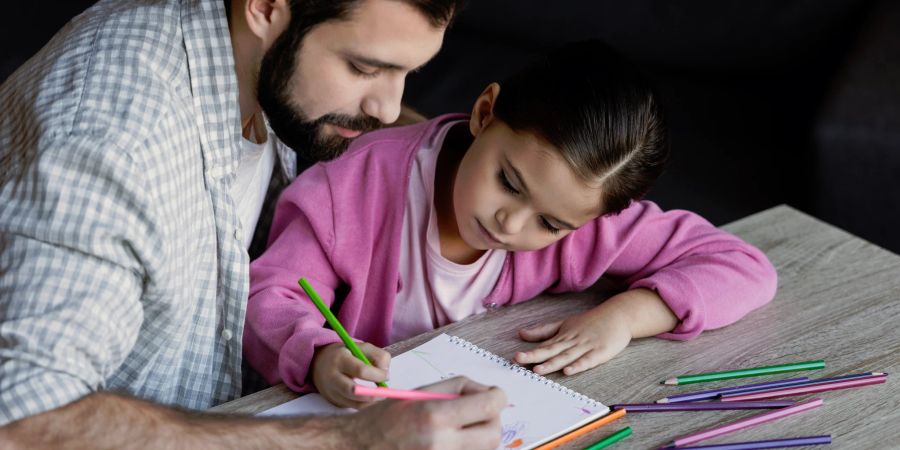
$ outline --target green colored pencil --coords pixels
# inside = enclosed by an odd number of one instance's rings
[[[626,427],[611,435],[589,446],[584,448],[584,450],[597,450],[605,448],[627,437],[632,434],[632,430],[630,427]]]
[[[332,328],[339,336],[345,345],[353,355],[371,367],[372,364],[350,336],[342,325],[315,291],[305,278],[300,278],[298,282],[303,289]],[[377,385],[383,387],[389,387],[385,382],[376,382]]]
[[[825,360],[816,360],[803,362],[768,366],[754,368],[690,375],[685,375],[665,380],[662,384],[671,385],[678,385],[729,379],[766,375],[797,371],[819,369],[825,368]]]

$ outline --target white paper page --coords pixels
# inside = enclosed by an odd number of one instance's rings
[[[459,343],[451,341],[451,336],[443,334],[426,343],[392,359],[389,384],[392,388],[412,389],[458,375],[464,375],[482,384],[499,386],[506,394],[510,404],[501,414],[502,428],[502,439],[499,448],[508,449],[529,449],[579,427],[607,413],[609,409],[602,404],[568,390],[525,369],[507,367],[504,360],[496,361],[487,356],[478,353],[477,348],[468,349]],[[259,414],[276,416],[339,414],[354,411],[333,406],[317,394],[309,394]]]

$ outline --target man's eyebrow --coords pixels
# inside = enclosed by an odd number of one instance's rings
[[[508,158],[504,156],[505,161],[513,173],[516,180],[516,184],[518,184],[526,195],[530,197],[530,193],[527,185],[524,180],[519,171],[512,163]],[[551,216],[550,219],[562,226],[562,228],[572,230],[576,230],[577,228],[569,223],[559,219]]]

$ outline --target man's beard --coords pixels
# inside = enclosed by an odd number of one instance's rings
[[[300,62],[294,63],[300,46],[294,43],[302,43],[302,36],[293,35],[297,31],[288,29],[279,36],[263,57],[257,81],[257,98],[270,126],[279,139],[294,150],[298,157],[298,162],[301,167],[310,165],[316,162],[334,159],[345,151],[351,140],[336,134],[327,136],[323,134],[324,125],[330,124],[349,129],[365,132],[380,128],[380,123],[376,118],[365,115],[355,117],[334,113],[326,114],[314,120],[310,120],[307,114],[290,100],[291,79]]]

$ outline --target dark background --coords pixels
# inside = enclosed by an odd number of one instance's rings
[[[490,81],[499,81],[538,54],[567,41],[599,37],[645,68],[660,91],[668,118],[673,154],[672,164],[648,196],[664,207],[694,210],[720,225],[783,202],[900,254],[900,0],[841,0],[669,1],[661,0],[599,1],[471,0],[448,34],[442,51],[423,71],[410,76],[404,101],[429,116],[452,111],[468,112],[474,99]],[[70,18],[94,2],[75,0],[48,4],[18,2],[5,6],[0,22],[0,81],[38,50]]]

